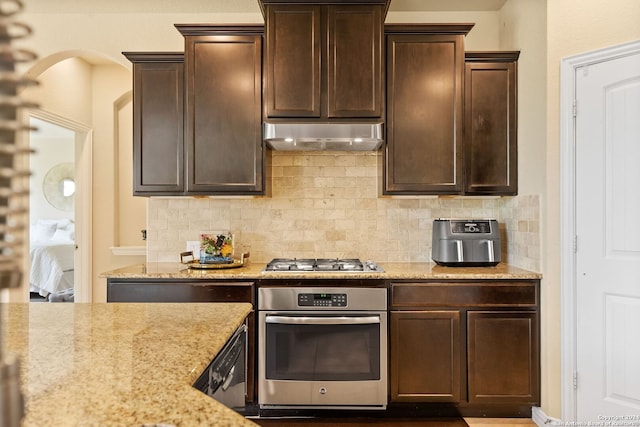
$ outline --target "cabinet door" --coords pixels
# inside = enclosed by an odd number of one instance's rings
[[[460,311],[391,311],[391,400],[397,402],[457,402],[461,400],[461,380]]]
[[[470,404],[504,404],[508,403],[539,404],[539,329],[537,312],[531,311],[506,312],[492,311],[469,311],[467,315],[468,353],[468,399]]]
[[[184,190],[183,154],[184,150],[183,135],[183,54],[137,53],[124,53],[133,63],[133,195],[140,196],[181,194]]]
[[[326,64],[327,70],[327,97],[329,118],[346,117],[354,118],[361,117],[380,117],[382,113],[382,84],[383,86],[381,53],[382,37],[382,6],[328,6],[327,13],[328,40],[329,44]]]
[[[186,121],[185,132],[187,180],[186,189],[189,194],[259,194],[263,192],[264,151],[262,137],[261,93],[262,43],[260,36],[246,35],[185,36],[186,109]]]
[[[468,53],[465,68],[465,150],[464,154],[465,172],[465,194],[476,194],[517,195],[517,111],[516,62],[485,62],[471,61]]]
[[[462,108],[464,61],[463,35],[437,35],[389,34],[387,38],[387,141],[385,153],[384,194],[456,194],[462,192]]]
[[[282,6],[268,5],[266,9],[266,75],[265,102],[266,116],[271,118],[284,117],[320,117],[321,111],[321,6],[292,5]]]

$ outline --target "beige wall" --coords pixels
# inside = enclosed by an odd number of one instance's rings
[[[87,124],[91,122],[91,65],[79,58],[68,58],[57,63],[55,67],[48,68],[36,77],[39,84],[33,88],[28,89],[23,92],[24,99],[34,100],[38,103],[40,108],[46,111],[55,112],[61,116],[82,124]]]
[[[544,149],[546,133],[546,93],[544,89],[546,85],[546,1],[536,0],[508,0],[500,13],[500,38],[499,50],[520,50],[521,54],[518,61],[518,148],[519,193],[524,194],[541,194],[545,192],[545,154]]]
[[[541,219],[539,223],[541,230],[545,230],[547,218],[543,214],[546,209],[546,108],[547,96],[545,88],[547,80],[546,75],[547,47],[546,43],[547,17],[546,1],[532,0],[508,0],[500,12],[500,48],[504,50],[520,50],[521,54],[518,63],[518,147],[519,191],[523,194],[540,194],[539,206]],[[559,312],[549,309],[556,304],[555,300],[556,296],[549,284],[545,269],[545,257],[539,254],[541,259],[540,271],[544,274],[541,290],[541,407],[547,413],[556,415],[560,404],[558,367],[559,363],[559,352],[555,340],[560,319]],[[545,249],[544,233],[539,232],[530,235],[530,239],[539,239],[538,248]]]
[[[103,281],[97,277],[100,273],[121,266],[143,261],[143,256],[135,259],[113,255],[109,248],[116,245],[120,232],[115,226],[121,222],[126,222],[138,224],[136,228],[143,228],[145,221],[144,200],[134,200],[130,193],[121,195],[118,193],[120,176],[116,174],[120,167],[131,169],[133,164],[118,165],[117,157],[119,150],[117,145],[120,129],[116,129],[116,122],[126,129],[131,130],[131,121],[120,123],[116,119],[122,109],[131,111],[130,102],[123,104],[119,102],[123,95],[131,91],[131,73],[123,67],[115,64],[96,66],[92,75],[92,119],[91,126],[94,132],[93,145],[93,246],[92,250],[93,266],[93,300],[97,302],[106,301],[106,288]],[[139,213],[133,216],[120,218],[119,202],[135,204],[142,203]],[[132,146],[132,131],[126,141],[130,151]],[[139,239],[140,244],[144,243]]]
[[[42,58],[63,51],[71,51],[96,55],[107,58],[130,68],[132,64],[120,53],[124,51],[183,51],[183,37],[173,25],[179,23],[263,23],[261,14],[172,13],[102,13],[98,14],[76,13],[29,13],[28,4],[22,19],[34,28],[34,35],[24,42]]]
[[[473,23],[475,24],[465,39],[465,50],[484,50],[497,49],[499,45],[499,14],[495,12],[480,11],[468,12],[398,12],[390,11],[387,16],[385,23],[393,24],[400,23]]]
[[[114,246],[121,247],[142,246],[146,244],[142,239],[141,230],[146,229],[147,223],[147,204],[148,198],[142,197],[133,197],[133,152],[132,148],[133,122],[132,92],[128,92],[118,100],[114,106],[116,120],[114,124],[115,134],[114,148],[115,176],[116,205],[114,210],[115,214],[115,229]]]

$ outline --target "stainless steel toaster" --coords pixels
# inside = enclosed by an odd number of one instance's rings
[[[433,223],[432,238],[432,258],[438,265],[451,266],[496,266],[501,260],[501,242],[498,222],[493,219],[435,219]]]

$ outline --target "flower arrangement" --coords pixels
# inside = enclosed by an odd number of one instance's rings
[[[221,232],[217,233],[208,233],[200,235],[200,263],[229,263],[233,262],[233,235],[229,232]]]

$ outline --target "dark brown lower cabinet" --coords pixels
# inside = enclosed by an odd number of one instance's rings
[[[392,405],[407,403],[431,405],[450,405],[458,413],[465,416],[531,416],[531,408],[540,404],[539,280],[445,281],[433,281],[391,282],[390,341],[390,399]]]
[[[468,377],[469,403],[498,403],[521,402],[536,403],[539,395],[539,379],[538,316],[536,311],[515,312],[511,311],[469,311],[467,315]]]
[[[404,311],[391,313],[391,399],[400,402],[459,402],[461,397],[460,365],[461,361],[460,336],[460,312],[456,310],[444,310],[440,311]]]
[[[140,302],[187,302],[191,303],[224,302],[246,302],[255,307],[255,293],[254,282],[242,282],[199,280],[155,279],[116,279],[108,278],[107,283],[107,303],[127,302],[131,303]],[[245,321],[248,329],[247,344],[247,387],[246,402],[251,403],[256,400],[256,387],[254,382],[256,365],[256,324],[255,311],[252,310]]]

